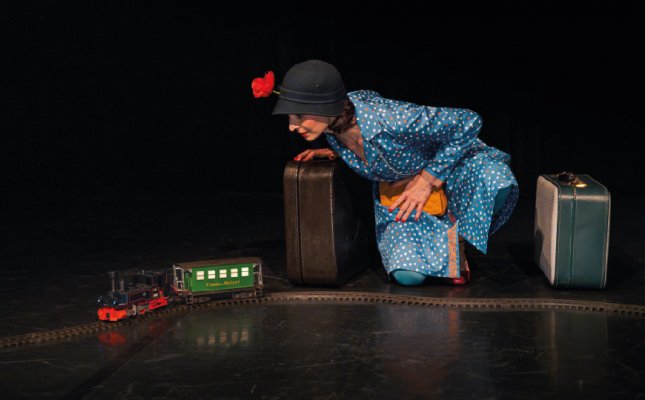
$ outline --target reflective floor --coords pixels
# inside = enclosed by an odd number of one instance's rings
[[[0,382],[4,398],[205,398],[221,399],[344,398],[451,398],[457,399],[644,398],[641,378],[645,372],[645,319],[600,312],[554,311],[480,311],[381,304],[290,303],[241,305],[174,314],[74,340],[0,350]],[[261,256],[265,262],[267,291],[304,290],[286,281],[282,204],[280,195],[233,195],[213,197],[191,196],[52,197],[46,200],[12,198],[14,211],[5,224],[0,295],[0,337],[95,322],[95,298],[108,289],[107,270],[137,267],[152,268],[178,261],[237,256]],[[336,290],[404,294],[417,296],[485,298],[516,297],[591,300],[645,305],[643,236],[639,231],[643,223],[643,200],[614,197],[608,285],[604,290],[553,290],[532,261],[532,202],[523,198],[511,221],[492,238],[487,256],[468,249],[474,280],[466,287],[450,287],[431,281],[420,287],[403,287],[390,283],[378,264]]]
[[[636,398],[643,388],[639,378],[643,373],[645,321],[609,315],[560,311],[532,312],[479,312],[397,306],[330,304],[275,304],[243,306],[195,312],[184,316],[147,321],[131,328],[116,330],[75,341],[0,352],[3,387],[10,388],[14,397],[131,398],[233,398],[248,397],[269,398],[502,398],[554,398],[567,396],[591,398]],[[34,376],[42,379],[34,386]]]

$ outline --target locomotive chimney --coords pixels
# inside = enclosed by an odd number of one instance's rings
[[[125,280],[126,279],[122,278],[120,279],[119,280],[119,291],[124,292],[125,290]]]
[[[118,271],[109,271],[108,274],[110,279],[111,285],[111,291],[114,292],[116,288],[116,281],[118,277]]]

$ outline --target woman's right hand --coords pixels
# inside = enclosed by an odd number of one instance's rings
[[[295,157],[294,158],[295,161],[308,161],[316,157],[326,157],[331,160],[334,160],[338,155],[332,150],[328,148],[321,149],[308,149],[302,152]]]

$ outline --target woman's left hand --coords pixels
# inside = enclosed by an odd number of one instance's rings
[[[411,178],[407,178],[395,183],[394,186],[406,184],[406,187],[397,200],[389,207],[389,211],[391,212],[400,205],[400,210],[396,217],[397,221],[405,222],[412,212],[416,209],[417,211],[414,221],[418,221],[423,212],[423,208],[429,197],[434,187],[419,174]]]

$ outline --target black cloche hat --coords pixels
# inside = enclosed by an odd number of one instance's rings
[[[279,98],[272,114],[308,114],[330,116],[339,116],[343,110],[343,100],[347,98],[347,93],[340,74],[334,66],[321,60],[309,60],[292,66],[286,74],[279,89]]]

